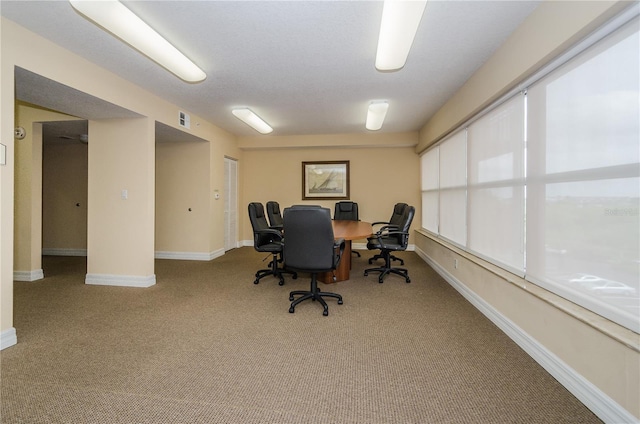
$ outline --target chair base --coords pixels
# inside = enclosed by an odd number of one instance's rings
[[[381,254],[377,254],[368,260],[369,265],[370,264],[373,264],[373,262],[379,259],[384,259],[384,256]],[[390,258],[393,261],[399,261],[400,263],[400,265],[404,265],[404,260],[393,255],[391,255]]]
[[[411,282],[410,278],[408,274],[408,270],[404,268],[391,267],[391,261],[392,255],[388,252],[384,252],[380,255],[385,261],[385,265],[382,267],[372,268],[364,270],[364,276],[368,276],[368,272],[380,272],[379,279],[379,283],[383,283],[385,276],[391,273],[399,275],[405,278],[407,284]]]
[[[313,301],[318,301],[323,307],[323,315],[328,317],[328,306],[323,297],[329,297],[336,298],[339,305],[343,303],[342,296],[338,294],[329,292],[323,292],[318,289],[317,284],[317,276],[314,272],[312,275],[311,286],[309,291],[299,290],[291,291],[288,299],[292,302],[289,309],[289,313],[295,313],[295,306],[304,301],[310,299]],[[294,300],[294,297],[299,295],[302,296]]]
[[[267,265],[271,268],[260,270],[256,272],[255,277],[254,284],[259,284],[260,279],[266,276],[271,275],[280,279],[278,284],[281,286],[284,285],[284,279],[283,274],[292,274],[292,279],[297,279],[297,273],[292,271],[287,270],[280,268],[278,268],[277,263],[283,261],[278,259],[278,254],[274,254],[272,261]]]

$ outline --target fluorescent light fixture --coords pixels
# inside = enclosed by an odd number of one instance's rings
[[[375,101],[370,103],[368,110],[366,122],[366,127],[368,130],[375,131],[380,130],[382,126],[389,106],[388,102],[384,101]]]
[[[68,0],[74,9],[96,24],[128,44],[185,81],[190,83],[201,82],[206,78],[206,74],[195,64],[120,2],[116,0],[104,0],[100,1],[90,0]]]
[[[375,66],[380,71],[392,71],[401,69],[405,64],[425,8],[427,1],[386,0],[384,3],[379,38]]]
[[[254,129],[262,134],[268,134],[272,132],[273,128],[271,127],[263,120],[252,111],[247,108],[238,108],[231,111],[237,118],[241,120]]]

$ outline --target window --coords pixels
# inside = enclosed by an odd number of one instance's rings
[[[450,137],[439,146],[439,190],[440,194],[439,205],[439,234],[455,243],[464,246],[466,242],[466,131],[462,130]]]
[[[422,156],[423,223],[426,229],[476,255],[494,263],[628,328],[640,333],[640,77],[640,39],[638,10],[630,12],[604,37],[600,34],[563,63],[523,84],[522,92],[507,97],[484,111]]]
[[[504,266],[522,276],[524,272],[524,131],[524,94],[518,94],[472,123],[468,129],[469,191],[469,249],[480,256]]]
[[[637,20],[622,28],[530,87],[528,93],[529,157],[527,228],[529,239],[527,247],[527,278],[568,298],[589,307],[603,316],[637,327],[639,314],[640,251],[639,204],[640,180],[640,87],[640,41]]]
[[[424,228],[437,234],[438,230],[439,194],[438,192],[439,180],[439,160],[438,156],[439,150],[437,147],[424,154],[421,158],[422,181],[421,185],[423,190],[422,197],[422,224]]]

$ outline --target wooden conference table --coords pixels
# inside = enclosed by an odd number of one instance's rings
[[[332,220],[333,231],[335,239],[343,238],[345,241],[345,248],[339,265],[335,272],[336,282],[348,280],[351,267],[352,251],[351,247],[352,240],[356,240],[366,238],[372,235],[372,227],[371,223],[362,221],[338,220]],[[333,277],[334,273],[329,272],[318,274],[318,280],[327,283],[333,283]]]

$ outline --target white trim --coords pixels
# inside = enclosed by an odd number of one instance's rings
[[[12,327],[6,330],[5,330],[0,333],[0,350],[10,347],[17,344],[17,340],[16,329]]]
[[[157,259],[184,260],[209,261],[216,258],[224,255],[224,249],[219,249],[208,253],[194,252],[180,252],[160,251],[156,251],[154,257]]]
[[[558,381],[596,415],[605,422],[618,423],[627,423],[638,422],[638,419],[590,382],[532,337],[470,289],[462,282],[457,279],[420,249],[416,248],[416,253],[453,287],[461,294],[475,307],[497,326]]]
[[[25,271],[13,271],[13,280],[18,281],[31,282],[43,279],[44,277],[43,269],[37,269],[39,270]]]
[[[142,276],[114,275],[104,274],[86,274],[85,280],[85,284],[92,285],[122,286],[125,287],[135,287],[146,288],[156,284],[156,275]]]
[[[42,248],[42,255],[49,256],[72,256],[87,257],[87,249],[60,248]]]

